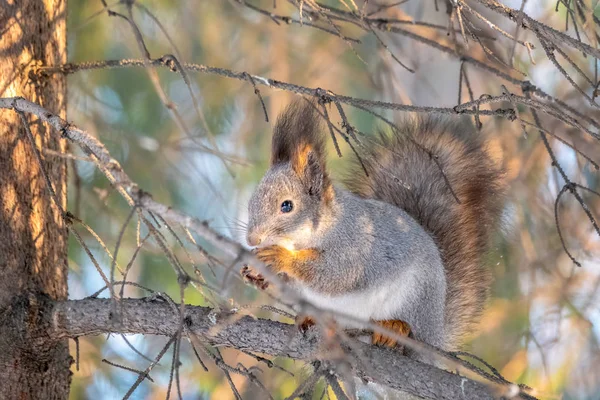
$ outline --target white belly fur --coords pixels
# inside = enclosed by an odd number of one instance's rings
[[[365,290],[347,293],[342,295],[332,296],[315,291],[302,285],[299,289],[304,298],[313,305],[325,310],[332,311],[356,319],[364,321],[393,319],[398,318],[406,301],[407,293],[410,287],[411,278],[405,276],[402,282],[395,280],[391,280],[382,285]],[[343,325],[355,325],[350,323]]]

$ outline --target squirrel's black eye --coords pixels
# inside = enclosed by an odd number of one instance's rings
[[[282,202],[281,206],[281,210],[283,213],[287,213],[291,212],[293,208],[293,204],[292,201],[288,200],[286,200]]]

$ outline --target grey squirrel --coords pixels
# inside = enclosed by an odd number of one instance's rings
[[[380,134],[376,137],[361,137],[364,169],[357,158],[351,161],[351,173],[343,187],[332,183],[326,167],[325,136],[315,103],[303,99],[290,104],[278,118],[272,141],[271,166],[252,195],[249,203],[248,244],[255,247],[256,256],[277,273],[285,273],[303,295],[315,305],[360,319],[373,321],[402,335],[408,335],[445,350],[457,350],[465,335],[473,330],[482,312],[492,278],[482,263],[491,235],[497,227],[503,204],[502,170],[489,156],[482,138],[470,123],[429,116],[406,120],[393,135]],[[371,343],[395,347],[396,342],[382,335],[373,334]]]

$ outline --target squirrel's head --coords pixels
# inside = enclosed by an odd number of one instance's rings
[[[254,246],[280,245],[291,250],[304,248],[317,228],[320,218],[333,199],[333,188],[326,171],[325,158],[325,144],[320,125],[321,118],[314,103],[302,99],[291,103],[277,119],[272,140],[271,166],[257,187],[249,202],[249,219],[247,239],[249,245]]]

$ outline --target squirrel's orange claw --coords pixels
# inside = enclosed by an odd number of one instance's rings
[[[269,282],[265,280],[263,276],[255,271],[250,267],[248,265],[244,265],[240,272],[246,282],[258,288],[259,289],[264,290],[268,288]]]
[[[408,337],[412,336],[411,331],[409,324],[401,320],[385,320],[381,321],[375,321],[375,323],[381,326],[386,329],[393,331],[398,335]],[[388,337],[383,334],[376,332],[374,332],[372,336],[372,344],[381,346],[390,347],[400,347],[397,342],[394,338]]]
[[[295,324],[299,331],[304,334],[305,333],[313,326],[316,324],[314,320],[310,317],[303,316],[299,315],[297,315],[295,319]]]

